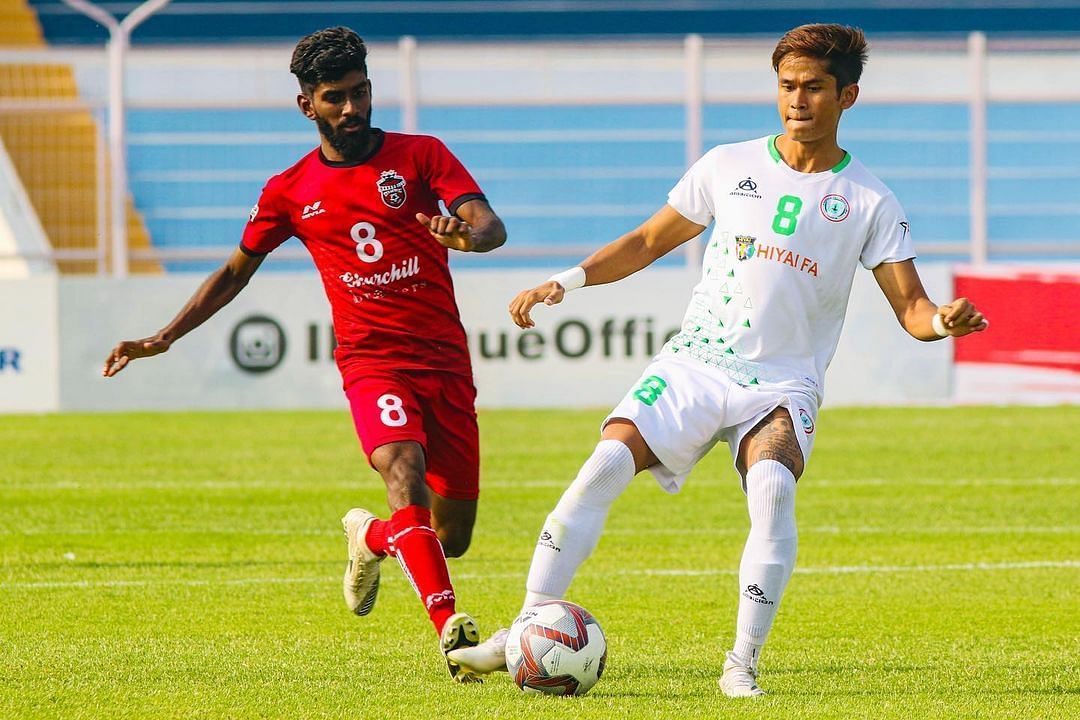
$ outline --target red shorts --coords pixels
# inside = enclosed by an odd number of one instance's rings
[[[357,433],[369,462],[375,449],[391,442],[416,441],[425,449],[427,467],[426,482],[432,491],[445,498],[460,500],[476,500],[479,493],[479,440],[475,404],[476,391],[470,377],[448,372],[447,371],[371,371],[352,378],[346,390]]]

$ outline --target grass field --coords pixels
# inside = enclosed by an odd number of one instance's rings
[[[726,700],[715,683],[735,624],[738,561],[747,528],[744,501],[723,446],[696,469],[682,495],[668,497],[644,474],[615,506],[597,553],[580,571],[569,597],[594,611],[609,637],[609,669],[590,695],[567,699],[522,695],[503,674],[480,686],[454,686],[446,676],[433,631],[398,567],[386,563],[379,603],[363,620],[347,613],[339,589],[345,549],[338,518],[353,504],[385,511],[381,482],[365,467],[347,415],[340,413],[239,413],[0,416],[0,718],[606,718],[1079,718],[1080,694],[1080,408],[826,410],[819,419],[817,447],[799,492],[800,557],[763,660],[760,682],[771,695],[750,702]],[[485,634],[510,621],[518,609],[535,533],[593,444],[602,412],[483,412],[483,495],[474,545],[465,558],[451,562],[461,607],[475,614]]]

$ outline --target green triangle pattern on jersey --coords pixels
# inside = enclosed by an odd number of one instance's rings
[[[730,348],[722,354],[717,354],[714,349],[695,343],[684,351],[687,355],[708,365],[722,369],[735,381],[743,385],[759,384],[757,379],[759,368],[753,363],[748,362],[738,357]]]

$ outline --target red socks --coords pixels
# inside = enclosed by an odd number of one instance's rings
[[[369,549],[376,553],[384,553],[396,557],[406,576],[423,602],[437,633],[441,631],[447,619],[455,613],[455,598],[441,543],[431,526],[430,509],[417,505],[410,505],[395,512],[388,521],[377,520],[372,523],[365,537]]]

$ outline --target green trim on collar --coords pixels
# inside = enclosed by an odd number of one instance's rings
[[[767,143],[769,152],[773,160],[778,164],[782,162],[782,157],[777,148],[776,147],[776,141],[780,134],[777,134],[770,137]]]
[[[771,158],[778,164],[784,161],[776,146],[776,141],[780,134],[775,134],[768,139],[768,148]],[[829,171],[835,174],[842,171],[851,163],[852,155],[846,151],[842,160]]]

